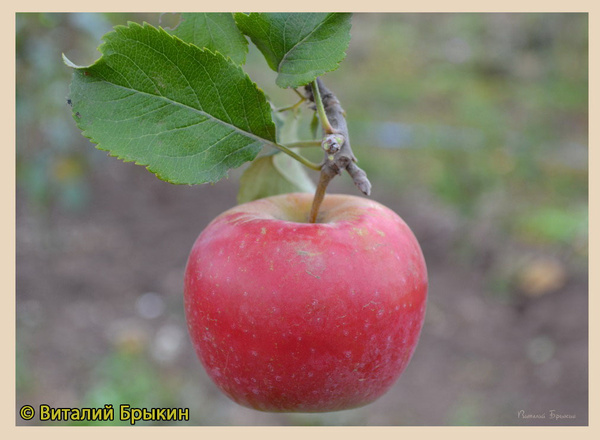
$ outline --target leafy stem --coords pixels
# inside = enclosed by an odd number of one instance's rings
[[[329,180],[346,169],[366,195],[370,187],[362,171],[354,165],[355,159],[350,149],[343,111],[334,95],[322,85],[318,75],[335,70],[344,57],[350,39],[351,13],[307,13],[294,15],[262,13],[242,14],[186,14],[179,25],[170,31],[149,25],[130,22],[106,34],[99,48],[102,57],[89,66],[77,66],[64,57],[65,64],[74,69],[68,98],[75,121],[85,137],[112,156],[142,165],[158,177],[170,183],[190,185],[215,182],[225,177],[229,170],[255,160],[264,146],[268,145],[286,154],[256,162],[252,172],[296,172],[307,185],[291,187],[312,190],[313,182],[304,175],[305,170],[297,162],[322,174],[314,207],[317,212]],[[274,109],[266,96],[242,69],[248,50],[247,36],[262,52],[269,66],[278,73],[276,84],[282,88],[291,88],[299,97],[293,104],[278,110]],[[321,125],[324,135],[320,142],[312,141],[285,142],[279,141],[295,128],[298,110],[309,100],[315,109],[310,127],[313,133]],[[298,153],[296,148],[320,146],[325,152],[325,160],[315,163]],[[283,122],[284,132],[279,132],[273,116],[278,112],[288,111],[295,117]],[[272,185],[268,190],[249,194],[271,195],[293,183],[288,179],[282,186]],[[181,93],[180,84],[186,84],[191,93]],[[211,31],[214,25],[221,31],[218,35]]]

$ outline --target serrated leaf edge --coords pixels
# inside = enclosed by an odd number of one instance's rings
[[[265,102],[269,103],[264,92],[249,76],[242,68],[241,66],[219,52],[214,52],[207,48],[201,48],[191,43],[189,43],[176,36],[171,34],[161,27],[156,27],[146,22],[141,25],[138,23],[129,21],[126,25],[117,25],[109,32],[102,37],[103,43],[98,46],[98,51],[102,54],[99,58],[91,64],[87,66],[81,66],[74,63],[64,54],[62,54],[63,62],[68,66],[78,70],[88,69],[100,62],[105,54],[104,47],[107,43],[106,37],[122,29],[126,29],[135,27],[144,28],[150,28],[171,38],[175,39],[188,46],[192,46],[197,49],[220,57],[233,67],[237,69],[242,73],[243,77],[247,79],[265,99]],[[93,143],[98,150],[107,152],[110,157],[114,157],[126,163],[132,163],[144,167],[158,178],[169,183],[181,185],[188,185],[206,183],[214,183],[223,178],[228,176],[228,170],[223,173],[217,173],[218,178],[193,183],[187,182],[182,182],[167,178],[152,168],[151,164],[141,162],[136,159],[129,159],[117,154],[112,154],[111,149],[105,147],[98,141],[88,134],[88,130],[82,127],[75,113],[71,114],[83,136]],[[235,126],[220,120],[216,120],[221,124],[229,126],[235,131],[255,141],[236,151],[238,152],[251,147],[257,143],[274,145],[275,141],[262,138],[254,134],[242,130]],[[173,104],[186,107],[194,111],[199,112],[214,120],[216,119],[211,115],[194,108],[173,101],[167,100]],[[271,124],[273,127],[273,136],[276,140],[276,128],[274,123],[271,118]],[[115,84],[111,84],[116,87],[123,87]],[[145,93],[132,89],[137,93]],[[256,158],[256,154],[249,162]],[[149,95],[155,97],[157,95]],[[270,108],[268,113],[270,116]]]

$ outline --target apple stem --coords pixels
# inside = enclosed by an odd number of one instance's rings
[[[370,195],[371,189],[371,184],[365,172],[356,165],[357,160],[352,151],[350,144],[345,112],[336,96],[323,84],[322,79],[318,78],[305,88],[309,100],[315,103],[317,113],[319,117],[324,134],[323,140],[321,145],[325,153],[325,157],[320,169],[320,177],[314,197],[309,220],[312,223],[316,222],[320,206],[325,196],[326,189],[330,182],[336,175],[341,174],[344,169],[348,172],[355,184],[363,194]]]
[[[309,223],[316,223],[318,218],[319,210],[321,204],[324,199],[327,187],[330,181],[334,178],[336,174],[330,174],[327,170],[323,170],[320,174],[319,182],[317,186],[313,200],[309,217]]]

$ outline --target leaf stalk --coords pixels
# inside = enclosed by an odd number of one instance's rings
[[[315,79],[311,84],[311,89],[312,87],[314,101],[323,129],[326,134],[332,134],[336,132],[330,123],[325,110],[321,96],[318,83],[318,79]]]
[[[289,148],[283,145],[271,141],[270,145],[290,156],[309,168],[316,171],[321,171],[321,165],[313,162],[309,160],[303,156],[296,153]]]

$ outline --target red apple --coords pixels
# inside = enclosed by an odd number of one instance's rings
[[[370,403],[389,390],[407,365],[417,344],[425,313],[428,282],[425,262],[418,242],[405,222],[391,210],[371,200],[347,195],[328,195],[323,202],[318,223],[306,223],[313,196],[309,194],[288,194],[258,200],[234,207],[214,219],[197,239],[190,254],[185,275],[185,308],[190,336],[196,351],[208,374],[221,390],[238,403],[258,410],[281,412],[320,412],[347,409]]]

